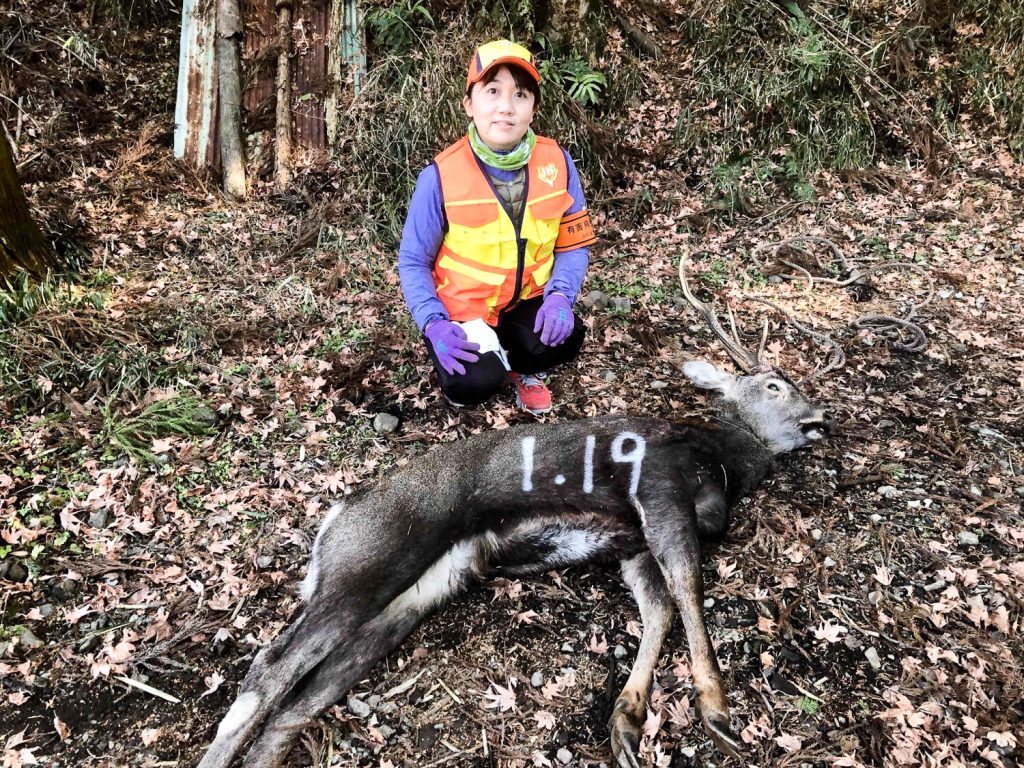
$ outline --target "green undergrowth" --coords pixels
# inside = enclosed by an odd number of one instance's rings
[[[453,12],[423,2],[406,2],[399,10],[376,11],[379,43],[371,38],[369,83],[339,134],[346,137],[342,154],[356,161],[355,181],[384,234],[396,241],[416,176],[436,152],[465,132],[466,120],[461,107],[465,62],[476,41],[504,34],[537,50],[545,78],[536,129],[557,137],[576,159],[593,198],[635,167],[636,151],[650,155],[647,163],[682,172],[719,207],[744,213],[781,195],[797,201],[815,200],[814,175],[822,170],[853,170],[906,160],[932,166],[957,159],[955,145],[966,135],[1004,143],[1024,158],[1024,52],[1024,4],[1003,0],[863,0],[846,4],[691,0],[671,11],[636,2],[618,10],[651,29],[650,38],[664,46],[659,60],[651,60],[628,43],[623,55],[610,55],[561,40],[540,23],[537,3],[484,4],[478,9]],[[654,146],[627,146],[628,108],[650,100],[665,104],[673,116],[668,138]],[[598,18],[605,28],[617,26],[614,16]]]

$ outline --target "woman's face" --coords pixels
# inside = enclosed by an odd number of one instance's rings
[[[466,113],[472,120],[481,139],[493,150],[509,150],[514,148],[522,141],[534,116],[534,95],[528,91],[518,87],[508,67],[501,66],[494,80],[488,83],[478,82],[474,84],[469,96],[464,97],[463,102]]]

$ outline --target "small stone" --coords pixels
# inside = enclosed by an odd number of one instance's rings
[[[573,653],[575,649],[571,643],[566,642],[561,645],[561,651],[565,653]]]
[[[564,765],[568,765],[572,761],[573,757],[572,753],[564,747],[563,747],[558,750],[556,754],[556,758]]]
[[[367,703],[353,696],[348,698],[347,703],[349,711],[358,718],[367,718],[371,713],[371,708]]]
[[[211,428],[215,427],[219,420],[217,413],[205,404],[192,410],[191,415],[192,419],[206,427]]]
[[[17,582],[23,582],[27,580],[29,574],[27,569],[20,563],[16,562],[10,564],[8,571],[7,578],[12,581]]]
[[[256,558],[256,564],[258,568],[263,569],[269,569],[273,564],[273,557],[268,555],[261,555]]]
[[[382,698],[379,694],[372,694],[367,699],[367,703],[371,709],[376,710],[381,702]]]
[[[632,306],[632,301],[627,297],[613,297],[610,302],[610,307],[613,311],[625,313],[630,313]]]
[[[817,542],[821,541],[823,537],[823,533],[821,529],[813,529],[810,534],[812,539]]]
[[[390,739],[395,733],[395,729],[385,724],[381,724],[378,729],[381,734],[385,740]]]
[[[604,382],[609,383],[616,381],[618,377],[616,373],[610,370],[606,370],[601,374],[601,378]]]
[[[876,490],[881,496],[888,499],[900,495],[900,491],[896,487],[888,485],[881,486]]]
[[[601,309],[606,308],[609,304],[609,299],[602,291],[595,290],[590,292],[580,300],[581,304],[590,309]]]
[[[837,562],[831,557],[827,556],[824,560],[823,563],[826,568],[832,568],[836,566]]]
[[[877,671],[881,668],[881,662],[877,650],[873,645],[865,651],[865,656],[873,669]]]
[[[44,641],[40,639],[26,626],[19,635],[19,644],[30,650],[40,647],[44,645]]]
[[[981,489],[976,485],[971,485],[969,489],[970,495],[977,497],[981,497],[982,493]]]
[[[397,430],[399,423],[399,419],[390,413],[383,412],[377,414],[374,419],[373,426],[374,430],[380,434],[391,434]]]
[[[53,598],[61,602],[65,602],[73,599],[77,591],[77,585],[75,581],[70,579],[64,579],[50,590]]]
[[[49,618],[53,614],[55,610],[54,605],[47,603],[38,607],[39,614],[41,615],[43,619]]]
[[[704,600],[703,605],[704,609],[711,609],[715,604],[714,598],[709,597]]]
[[[107,525],[109,517],[109,511],[105,508],[95,510],[89,517],[88,522],[89,526],[93,528],[100,529],[105,528]]]
[[[662,390],[668,388],[668,383],[664,381],[659,380],[651,381],[650,388],[654,390]]]
[[[966,546],[974,546],[978,545],[980,540],[977,534],[969,531],[961,531],[957,537],[959,543]]]
[[[623,658],[627,656],[627,649],[622,645],[620,644],[615,646],[613,650],[614,657],[618,659]]]
[[[531,677],[530,681],[531,685],[535,688],[539,688],[543,686],[544,682],[544,677],[542,673],[538,671],[534,673]]]
[[[881,601],[882,595],[880,591],[873,591],[868,594],[868,598],[869,602],[873,605],[877,605]]]
[[[874,513],[869,518],[870,522],[877,525],[877,524],[881,523],[882,519],[883,519],[881,515]]]

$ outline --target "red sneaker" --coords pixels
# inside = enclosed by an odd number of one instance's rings
[[[534,415],[542,415],[551,411],[552,407],[551,395],[543,379],[535,375],[526,375],[510,372],[509,377],[515,386],[517,402],[520,408]]]

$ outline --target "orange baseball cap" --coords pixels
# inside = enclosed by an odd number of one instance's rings
[[[541,80],[539,72],[535,65],[533,57],[529,50],[523,46],[504,39],[500,39],[486,43],[478,47],[470,60],[467,78],[467,89],[480,80],[489,69],[496,65],[504,63],[519,66],[530,74],[539,85]]]

